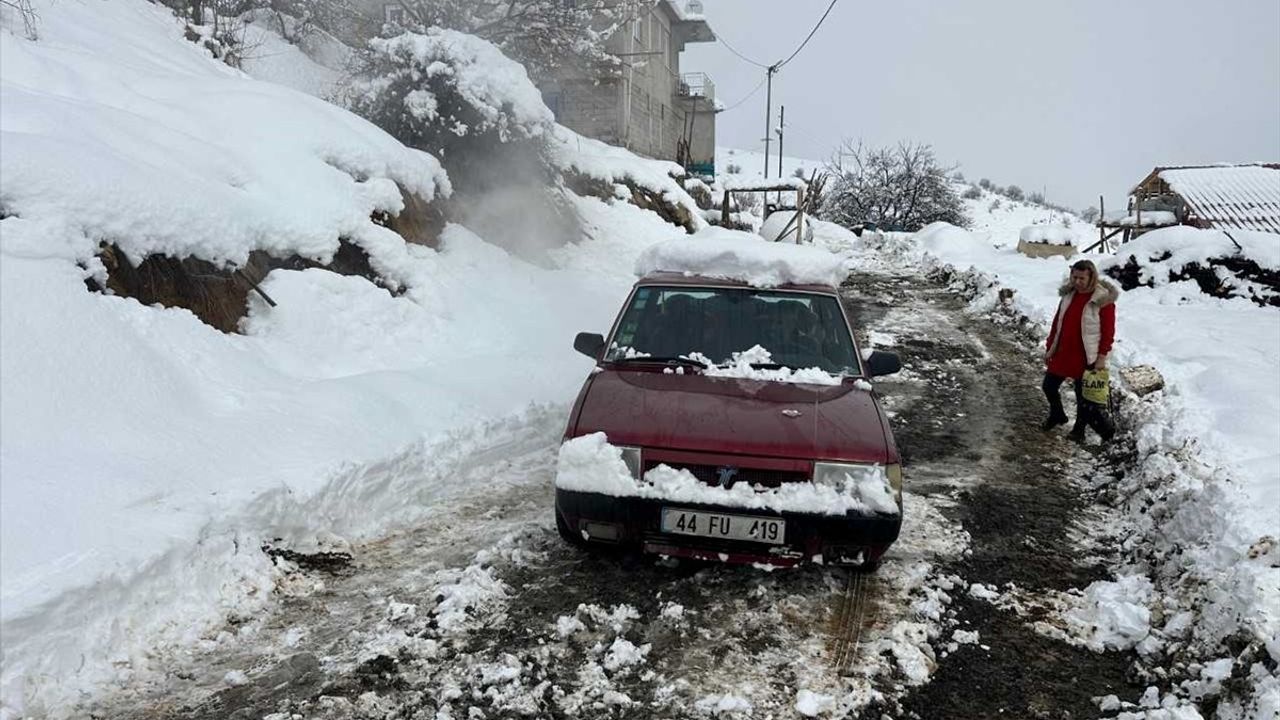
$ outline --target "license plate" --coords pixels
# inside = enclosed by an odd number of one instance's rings
[[[720,514],[676,508],[662,508],[661,529],[666,533],[777,544],[784,544],[785,530],[785,520],[773,517]]]

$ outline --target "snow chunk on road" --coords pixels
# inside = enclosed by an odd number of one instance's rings
[[[813,692],[807,689],[802,689],[797,694],[795,704],[796,711],[806,717],[815,717],[823,713],[829,712],[835,708],[835,700],[832,696]]]
[[[618,637],[610,647],[603,661],[603,666],[608,670],[612,671],[631,666],[644,663],[651,648],[651,644],[637,646],[624,638]]]
[[[738,483],[730,488],[714,487],[705,484],[686,470],[659,465],[645,474],[642,481],[632,477],[619,448],[609,444],[604,433],[594,433],[566,441],[560,448],[555,486],[564,490],[599,493],[616,497],[638,497],[737,508],[843,515],[850,510],[868,514],[876,508],[868,504],[864,491],[874,494],[889,484],[884,466],[866,466],[844,474],[835,486],[808,482],[788,483],[776,488],[759,490],[745,483]]]
[[[494,575],[494,568],[477,565],[471,565],[461,570],[452,568],[438,571],[433,578],[437,586],[428,595],[441,598],[433,612],[442,635],[459,634],[464,633],[481,621],[477,616],[483,614],[487,616],[501,611],[500,601],[505,601],[508,596],[509,587]]]
[[[642,253],[636,263],[636,274],[643,277],[651,273],[665,271],[743,282],[754,287],[769,288],[787,284],[839,286],[848,274],[844,259],[817,247],[771,243],[752,233],[709,227],[688,238],[677,238],[655,244]]]
[[[717,717],[722,716],[733,716],[739,714],[750,715],[753,709],[752,703],[748,699],[729,693],[721,695],[710,695],[697,701],[694,706],[700,711]]]
[[[1069,628],[1091,649],[1099,652],[1108,649],[1122,650],[1132,648],[1150,634],[1150,612],[1147,606],[1152,599],[1153,589],[1151,581],[1143,575],[1124,575],[1113,581],[1096,581],[1085,589],[1083,598],[1078,606],[1067,611],[1063,616]]]
[[[969,586],[968,591],[970,596],[993,603],[999,599],[1001,595],[999,591],[993,586],[980,583],[974,583]]]

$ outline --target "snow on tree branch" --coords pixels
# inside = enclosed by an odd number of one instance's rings
[[[945,221],[962,227],[968,225],[961,200],[948,176],[953,169],[940,166],[930,145],[906,142],[890,147],[873,148],[846,140],[827,166],[834,179],[818,214],[823,218],[850,227],[872,222],[883,228],[914,231],[932,222]]]

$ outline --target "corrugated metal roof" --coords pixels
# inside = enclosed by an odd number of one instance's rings
[[[1237,228],[1275,233],[1280,233],[1280,165],[1249,165],[1245,166],[1215,166],[1160,169],[1159,175],[1187,204],[1196,217],[1219,229]]]

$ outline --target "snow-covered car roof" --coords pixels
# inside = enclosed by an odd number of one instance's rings
[[[758,287],[740,280],[665,271],[655,271],[640,278],[637,284],[642,285],[684,287],[749,288]],[[830,294],[837,292],[835,286],[824,284],[785,283],[767,288],[773,290],[789,290]]]
[[[637,259],[635,271],[638,276],[645,278],[661,273],[700,277],[701,281],[714,280],[734,281],[751,287],[770,288],[785,286],[813,286],[838,287],[849,273],[844,260],[824,249],[812,246],[769,242],[755,234],[716,227],[709,227],[691,236],[661,242],[647,248]]]

